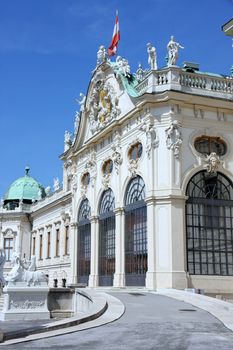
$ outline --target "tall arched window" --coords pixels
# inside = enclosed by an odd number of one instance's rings
[[[91,211],[88,199],[86,199],[81,202],[78,217],[78,282],[88,284],[88,280],[90,272],[91,247],[91,230],[90,215]]]
[[[218,173],[210,174],[205,171],[201,171],[192,177],[187,187],[186,195],[189,197],[186,203],[186,223],[187,245],[187,257],[188,271],[190,274],[205,275],[233,275],[233,184],[225,175]]]
[[[143,180],[139,175],[138,177],[133,178],[128,185],[125,196],[125,263],[126,285],[131,286],[141,286],[145,285],[145,280],[147,268],[147,211],[146,204],[144,200],[145,196],[145,185]]]
[[[113,285],[113,275],[115,271],[115,215],[114,211],[115,205],[115,198],[113,193],[111,189],[107,189],[103,194],[100,202],[99,215],[99,286],[109,286]]]

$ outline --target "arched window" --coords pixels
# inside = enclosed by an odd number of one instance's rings
[[[91,247],[91,230],[90,215],[91,211],[88,199],[86,199],[81,202],[81,203],[78,215],[78,282],[88,284],[88,280],[90,272]]]
[[[125,196],[125,263],[126,285],[130,286],[145,285],[145,279],[147,268],[147,211],[146,204],[144,200],[145,196],[145,185],[143,180],[139,175],[138,177],[133,178],[128,185]]]
[[[111,189],[107,189],[103,194],[100,202],[99,213],[99,285],[104,286],[108,286],[113,285],[113,275],[115,271],[115,215],[114,211],[115,205],[115,198],[113,193]]]
[[[201,171],[192,177],[187,187],[186,195],[189,197],[186,203],[186,223],[187,245],[187,256],[188,272],[191,274],[206,275],[233,275],[233,184],[225,175],[218,173],[210,174],[205,171]]]

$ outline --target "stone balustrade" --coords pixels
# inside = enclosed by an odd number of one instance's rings
[[[202,72],[191,73],[177,67],[171,67],[155,71],[151,71],[147,76],[137,87],[137,92],[141,95],[146,92],[149,93],[156,92],[160,92],[168,90],[172,90],[183,91],[186,93],[203,95],[208,96],[224,97],[224,98],[229,100],[233,100],[233,78],[229,77],[224,77],[208,74],[210,73],[200,73]]]

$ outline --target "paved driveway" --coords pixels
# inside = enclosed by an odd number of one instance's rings
[[[59,349],[96,350],[146,350],[163,349],[167,350],[174,349],[181,350],[185,349],[192,350],[196,349],[201,350],[207,349],[212,350],[218,349],[225,350],[233,350],[233,333],[223,326],[223,324],[211,315],[204,311],[196,308],[189,304],[170,298],[161,295],[142,293],[120,293],[110,293],[121,300],[126,305],[126,312],[119,320],[107,325],[66,335],[13,345],[1,346],[0,349],[31,349],[35,350],[40,349],[61,350]]]

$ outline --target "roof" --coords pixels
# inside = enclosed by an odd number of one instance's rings
[[[19,178],[12,183],[9,188],[4,197],[4,201],[10,202],[8,201],[23,200],[29,200],[31,201],[38,200],[45,197],[45,191],[43,186],[33,178],[29,176],[29,169],[27,166],[25,169],[25,176]]]
[[[233,36],[233,18],[230,20],[222,26],[222,29],[226,35]]]

